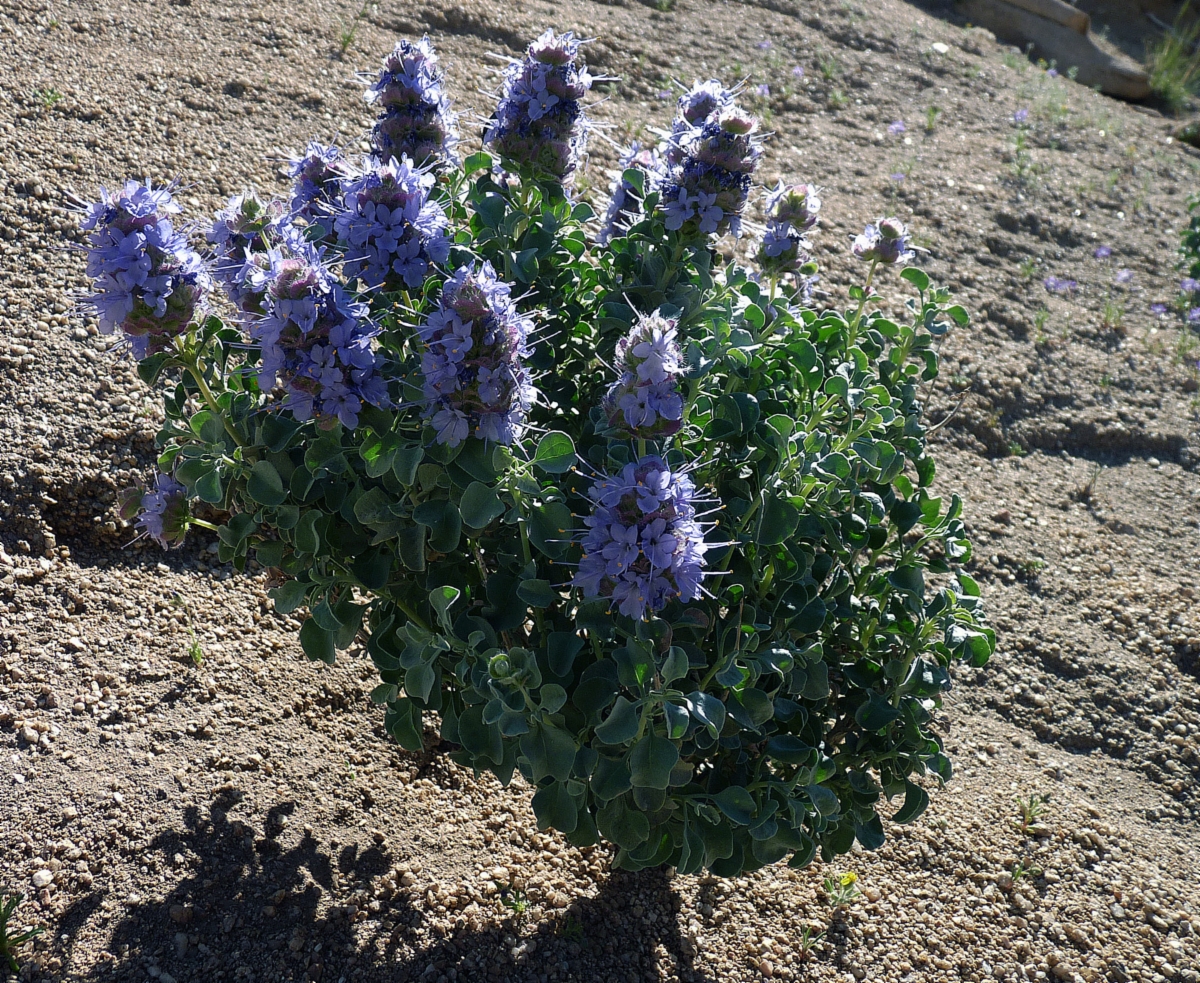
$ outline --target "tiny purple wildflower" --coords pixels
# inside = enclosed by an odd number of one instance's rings
[[[1051,67],[1046,71],[1047,76],[1053,78],[1058,77],[1059,73],[1056,68]]]
[[[1185,294],[1191,294],[1200,293],[1200,279],[1188,277],[1181,281],[1180,290]]]
[[[418,330],[426,349],[422,355],[426,421],[436,432],[436,442],[456,447],[470,435],[508,446],[519,438],[536,393],[523,360],[530,354],[528,346],[529,319],[518,313],[511,299],[509,285],[499,280],[490,264],[485,262],[477,271],[473,265],[460,268],[444,286],[438,306]]]
[[[609,597],[622,615],[641,621],[647,613],[659,611],[676,598],[687,601],[699,596],[707,547],[694,505],[696,490],[691,478],[670,469],[660,456],[648,455],[626,466],[617,476],[604,476],[591,486],[589,495],[595,511],[584,520],[588,530],[582,541],[583,557],[572,583],[583,590],[584,597]]]
[[[894,135],[899,135],[906,132],[906,127],[904,121],[898,119],[891,123],[887,128],[889,134]]]
[[[118,193],[101,188],[101,200],[88,205],[80,224],[87,234],[87,274],[94,279],[97,292],[85,300],[98,314],[100,332],[109,335],[120,328],[138,359],[165,350],[174,338],[186,332],[212,283],[203,261],[184,236],[175,230],[169,216],[180,211],[168,188],[155,188],[148,182],[128,181]]]
[[[657,91],[656,98],[663,101],[668,100],[672,97],[673,93],[670,89],[665,89]]]
[[[1157,302],[1150,305],[1150,311],[1156,315],[1161,316],[1166,314],[1168,310],[1168,306],[1165,303]]]
[[[805,75],[805,71],[803,66],[797,65],[792,68],[791,73],[794,78],[799,79],[803,79]]]
[[[262,314],[261,295],[248,287],[246,266],[248,262],[261,264],[261,259],[270,245],[279,235],[279,227],[287,216],[287,207],[283,201],[276,199],[264,203],[252,189],[230,198],[225,208],[216,212],[207,240],[213,247],[213,275],[229,298],[243,314]]]
[[[763,40],[756,44],[756,48],[759,50],[768,50],[772,48],[772,42],[769,40]]]
[[[1200,305],[1189,310],[1187,317],[1188,323],[1200,323]]]
[[[678,377],[682,370],[682,354],[676,339],[676,321],[656,313],[640,317],[629,332],[616,346],[614,365],[619,377],[610,387],[604,399],[603,406],[610,424],[631,438],[654,438],[673,435],[681,428],[683,404],[678,387]]]
[[[1065,295],[1074,293],[1077,289],[1078,284],[1075,280],[1060,278],[1056,276],[1050,276],[1045,278],[1043,282],[1045,289],[1049,292]]]
[[[770,98],[770,89],[768,83],[763,83],[756,86],[754,91],[759,98]]]
[[[889,176],[891,180],[898,182],[902,182],[906,179],[906,175],[902,172],[896,172]]]
[[[1096,259],[1105,259],[1111,257],[1112,253],[1112,249],[1107,245],[1101,245],[1095,249],[1093,254]]]
[[[1023,124],[1029,119],[1029,110],[1026,108],[1020,108],[1014,112],[1013,117],[1014,122],[1018,124]]]
[[[805,236],[817,226],[821,206],[820,189],[813,185],[805,184],[786,186],[781,182],[767,194],[766,203],[767,225],[757,259],[763,272],[776,277],[785,273],[797,273],[810,259],[808,252],[809,244]]]
[[[340,149],[335,145],[325,146],[314,140],[309,142],[302,156],[290,159],[287,175],[294,181],[290,206],[292,216],[320,229],[324,238],[329,232],[331,211],[340,206],[341,182],[348,172]]]
[[[1117,271],[1113,281],[1120,285],[1127,285],[1133,282],[1135,276],[1133,271],[1129,269],[1122,269]]]
[[[484,144],[497,152],[507,167],[564,183],[570,179],[585,148],[588,126],[580,101],[591,87],[592,78],[583,65],[576,63],[581,43],[569,32],[559,36],[549,29],[531,44],[522,60],[513,62],[505,69],[502,95],[484,137]]]

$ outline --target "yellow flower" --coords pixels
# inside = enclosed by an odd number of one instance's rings
[[[855,884],[858,878],[855,872],[849,872],[842,875],[840,879],[841,886],[848,887]]]

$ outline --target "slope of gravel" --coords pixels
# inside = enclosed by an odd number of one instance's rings
[[[15,921],[48,928],[23,958],[25,980],[578,980],[1200,980],[1200,620],[1195,597],[1200,538],[1195,337],[1149,306],[1175,298],[1174,250],[1188,192],[1200,185],[1200,154],[1169,141],[1169,121],[1037,71],[937,3],[679,0],[668,12],[640,2],[497,5],[382,2],[365,8],[344,58],[337,52],[357,3],[0,2],[0,447],[0,883],[28,895]],[[66,203],[131,175],[181,180],[183,200],[198,218],[248,183],[279,192],[279,158],[312,136],[355,143],[370,121],[352,72],[371,68],[399,35],[431,33],[467,122],[487,113],[495,68],[546,25],[587,35],[594,70],[621,79],[598,87],[587,190],[602,195],[618,144],[668,122],[670,80],[712,75],[769,87],[755,102],[774,134],[762,177],[815,181],[828,189],[819,249],[825,300],[839,302],[854,275],[847,237],[867,220],[894,210],[918,229],[931,275],[951,285],[976,322],[944,342],[945,374],[929,401],[939,418],[940,483],[964,495],[980,579],[1002,644],[991,667],[961,674],[943,715],[958,774],[917,824],[895,829],[883,850],[804,870],[772,869],[732,881],[612,872],[606,849],[577,850],[535,828],[525,788],[472,779],[439,755],[400,752],[367,699],[374,669],[353,653],[332,668],[306,663],[294,639],[295,621],[272,612],[262,573],[238,578],[199,539],[170,554],[135,543],[111,510],[116,491],[149,469],[157,409],[127,361],[70,309],[84,273]],[[830,909],[823,879],[853,871],[863,892],[848,907]],[[1014,798],[1050,797],[1036,825],[1022,832]],[[1048,293],[1046,276],[1077,281],[1074,293]]]

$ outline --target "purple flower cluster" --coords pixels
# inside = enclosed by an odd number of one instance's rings
[[[243,314],[261,314],[261,295],[248,288],[248,279],[253,269],[261,269],[267,248],[280,236],[280,228],[286,217],[286,209],[283,202],[276,200],[264,203],[252,189],[231,198],[226,207],[215,213],[213,224],[206,237],[213,248],[213,275],[230,299]]]
[[[688,226],[703,234],[740,233],[741,216],[750,188],[752,174],[762,153],[757,132],[758,120],[735,105],[731,93],[714,81],[697,84],[679,100],[679,110],[665,154],[670,169],[663,183],[661,200],[667,229],[677,230]]]
[[[1048,292],[1057,293],[1061,295],[1073,294],[1077,289],[1078,285],[1076,280],[1060,278],[1056,276],[1049,276],[1044,279],[1043,284],[1045,288]]]
[[[443,88],[444,77],[437,65],[438,60],[431,42],[426,35],[416,44],[402,39],[384,60],[380,74],[364,95],[368,104],[378,105],[382,111],[372,131],[371,142],[378,156],[383,159],[408,157],[419,165],[437,167],[447,164],[458,164],[454,148],[458,140],[455,119]]]
[[[351,300],[324,263],[321,250],[289,228],[278,244],[270,246],[258,264],[247,263],[247,286],[261,296],[263,316],[251,323],[250,335],[262,348],[259,384],[265,392],[279,382],[289,394],[283,406],[302,422],[315,416],[325,422],[337,418],[348,428],[355,428],[363,404],[387,405],[387,392],[371,342],[380,331],[368,316],[367,305]]]
[[[618,342],[615,354],[615,367],[620,376],[605,395],[603,407],[611,426],[634,438],[652,438],[668,436],[678,432],[682,424],[683,401],[678,388],[678,378],[682,370],[682,354],[676,338],[677,321],[655,313],[640,317],[628,334]]]
[[[1190,277],[1186,277],[1182,279],[1180,287],[1182,293],[1187,294],[1200,295],[1200,279]]]
[[[509,446],[519,437],[536,393],[523,360],[528,356],[529,319],[518,313],[511,299],[509,285],[499,280],[490,264],[485,262],[477,271],[473,265],[462,268],[444,285],[439,305],[418,332],[427,349],[422,356],[426,421],[434,428],[437,442],[456,447],[470,435]]]
[[[584,520],[588,530],[582,541],[583,556],[573,582],[588,597],[608,597],[623,615],[640,621],[649,612],[661,611],[672,599],[690,600],[700,595],[706,545],[696,514],[694,483],[685,475],[671,470],[661,457],[650,455],[626,466],[618,476],[604,476],[591,486],[589,494],[595,512]]]
[[[911,233],[897,217],[881,219],[877,224],[867,226],[863,234],[856,236],[852,245],[853,254],[863,260],[891,265],[908,262],[916,255],[911,245]]]
[[[330,214],[340,206],[341,184],[347,173],[346,162],[339,148],[333,145],[325,146],[314,140],[309,142],[303,155],[297,158],[291,158],[287,173],[293,181],[291,208],[292,216],[321,229],[323,236],[329,234]]]
[[[158,473],[153,488],[147,489],[143,486],[127,489],[121,495],[120,516],[127,520],[135,520],[142,535],[149,535],[165,548],[177,547],[182,545],[191,516],[185,487],[171,476]]]
[[[779,276],[785,273],[798,273],[801,267],[809,261],[807,234],[816,228],[821,205],[820,188],[807,184],[787,186],[781,182],[766,195],[767,226],[758,255],[759,266],[768,275]]]
[[[548,30],[531,44],[522,60],[514,61],[505,69],[502,95],[484,137],[484,143],[499,155],[505,166],[519,172],[564,183],[572,176],[586,143],[587,124],[580,101],[593,84],[585,66],[575,64],[581,43],[570,32],[560,35]]]
[[[415,169],[407,157],[398,162],[394,158],[385,163],[376,158],[369,158],[361,176],[344,182],[344,202],[333,218],[333,228],[339,248],[345,255],[344,272],[348,278],[360,277],[368,288],[383,287],[390,290],[419,287],[428,275],[432,264],[444,263],[449,253],[448,220],[440,204],[430,199],[429,192],[436,179],[429,173]]]
[[[620,158],[618,173],[612,184],[609,206],[597,239],[598,244],[605,245],[613,238],[623,235],[644,216],[643,197],[657,190],[663,181],[666,171],[660,152],[657,148],[643,148],[635,141]],[[643,174],[643,194],[639,195],[634,186],[625,180],[624,173],[630,169],[636,169]]]
[[[80,224],[87,233],[87,274],[95,280],[96,292],[85,300],[98,314],[100,331],[105,334],[123,330],[137,359],[165,350],[173,339],[186,331],[211,284],[201,256],[191,248],[185,236],[175,230],[169,216],[180,211],[169,190],[129,180],[117,194],[101,188],[101,200],[88,205]]]

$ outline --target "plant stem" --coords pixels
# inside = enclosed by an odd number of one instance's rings
[[[245,447],[246,443],[222,409],[205,381],[197,359],[184,361],[184,366],[195,381],[202,396],[210,411],[220,419],[226,431],[238,447]]]
[[[872,261],[863,289],[863,295],[860,300],[858,307],[850,323],[848,347],[852,347],[855,342],[857,331],[865,305],[870,296],[872,282],[879,260]]]

